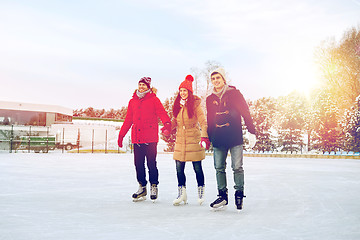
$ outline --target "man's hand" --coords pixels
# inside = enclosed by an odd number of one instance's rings
[[[254,147],[256,144],[257,139],[256,141],[256,135],[254,134],[249,133],[249,146],[251,149],[254,148]]]

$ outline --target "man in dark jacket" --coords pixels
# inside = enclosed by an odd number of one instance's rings
[[[124,137],[132,125],[131,135],[131,139],[134,146],[134,162],[136,170],[137,180],[139,184],[139,188],[137,192],[132,195],[134,201],[145,200],[147,193],[146,186],[147,184],[145,168],[145,156],[147,160],[147,166],[149,171],[150,191],[150,197],[154,202],[157,198],[158,192],[158,171],[156,162],[157,148],[157,144],[159,140],[158,129],[158,119],[159,117],[165,127],[161,129],[165,135],[168,135],[171,127],[170,119],[160,101],[156,96],[156,88],[150,88],[151,78],[147,77],[142,77],[138,84],[138,88],[134,93],[132,98],[129,102],[126,117],[119,133],[118,142],[119,147],[121,148]]]
[[[232,167],[235,186],[235,203],[238,210],[242,209],[244,193],[244,181],[243,158],[243,138],[241,117],[243,118],[248,130],[251,134],[255,134],[255,130],[248,106],[242,94],[233,86],[227,85],[225,76],[225,72],[223,68],[219,68],[211,73],[211,81],[214,87],[213,92],[206,100],[208,131],[209,138],[213,145],[214,151],[214,164],[216,171],[217,186],[219,194],[217,199],[209,205],[214,209],[220,209],[228,204],[228,193],[226,177],[226,158],[229,150],[231,155]],[[254,145],[254,135],[250,137],[251,141],[250,145]]]

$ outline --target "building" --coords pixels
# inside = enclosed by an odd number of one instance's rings
[[[28,126],[50,126],[55,123],[71,123],[72,121],[73,112],[72,109],[54,105],[37,104],[25,103],[14,102],[0,101],[0,125]]]

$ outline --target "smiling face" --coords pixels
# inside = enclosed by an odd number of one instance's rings
[[[139,82],[138,86],[138,90],[141,94],[142,93],[148,90],[148,88],[146,84],[142,82]]]
[[[180,88],[179,93],[180,93],[180,97],[184,100],[188,98],[188,90],[185,88]]]
[[[225,85],[225,81],[222,76],[221,74],[217,73],[216,73],[212,75],[211,78],[212,85],[214,86],[216,92],[218,92],[222,90]]]

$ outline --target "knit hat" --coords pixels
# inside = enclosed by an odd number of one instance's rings
[[[187,75],[184,81],[180,84],[179,89],[181,88],[185,88],[189,91],[193,92],[192,83],[194,80],[193,76],[191,75]]]
[[[220,67],[211,72],[210,77],[210,79],[212,75],[218,73],[222,76],[226,84],[225,71],[223,68]]]
[[[146,84],[149,89],[150,89],[151,79],[150,77],[144,77],[140,79],[139,82],[139,83],[143,82],[142,83]]]

